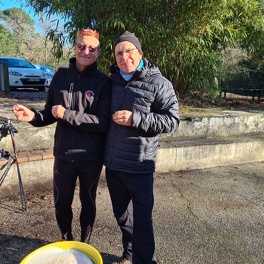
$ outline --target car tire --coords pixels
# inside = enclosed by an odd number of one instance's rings
[[[9,86],[11,92],[12,91],[16,91],[18,89],[16,87],[12,86],[13,87]]]
[[[39,87],[38,90],[44,92],[45,91],[45,87]]]

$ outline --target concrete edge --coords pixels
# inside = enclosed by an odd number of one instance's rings
[[[171,171],[191,170],[247,163],[254,162],[260,162],[264,161],[264,136],[258,135],[254,137],[238,137],[227,139],[208,139],[192,140],[177,142],[161,142],[157,155],[156,172],[163,173]],[[53,160],[52,149],[35,151],[24,152],[18,153],[18,162],[26,191],[52,190]],[[0,197],[19,194],[19,186],[17,178],[17,170],[16,166],[11,166],[10,170],[0,189]],[[7,160],[0,162],[1,169],[3,174]]]

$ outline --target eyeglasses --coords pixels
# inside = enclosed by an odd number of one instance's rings
[[[123,51],[119,51],[115,53],[115,56],[118,58],[120,58],[124,55],[122,54],[127,54],[125,55],[130,56],[132,54],[133,50],[136,50],[138,48],[133,48],[131,49],[127,49]]]
[[[87,47],[89,51],[90,52],[92,53],[96,51],[97,47],[93,48],[95,47],[91,47],[86,45],[77,44],[77,48],[78,48],[80,52],[82,52],[86,50]]]

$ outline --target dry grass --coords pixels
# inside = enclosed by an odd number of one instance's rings
[[[209,115],[214,114],[224,110],[228,110],[245,111],[249,112],[264,111],[264,101],[262,98],[260,101],[256,100],[252,100],[252,97],[248,96],[241,96],[233,94],[227,94],[227,99],[221,98],[217,100],[211,100],[205,96],[189,97],[183,100],[179,100],[180,111],[181,115],[192,115],[197,114],[204,115],[202,114]]]

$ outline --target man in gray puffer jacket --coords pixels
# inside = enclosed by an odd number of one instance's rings
[[[155,247],[152,219],[152,212],[154,203],[153,182],[159,134],[173,132],[178,128],[179,124],[178,102],[172,84],[162,75],[157,66],[144,59],[139,39],[132,33],[126,32],[115,41],[113,48],[117,64],[111,65],[112,95],[111,107],[112,119],[106,141],[104,160],[106,168],[106,177],[115,217],[122,233],[123,253],[119,263],[148,264],[154,263],[153,258]]]

